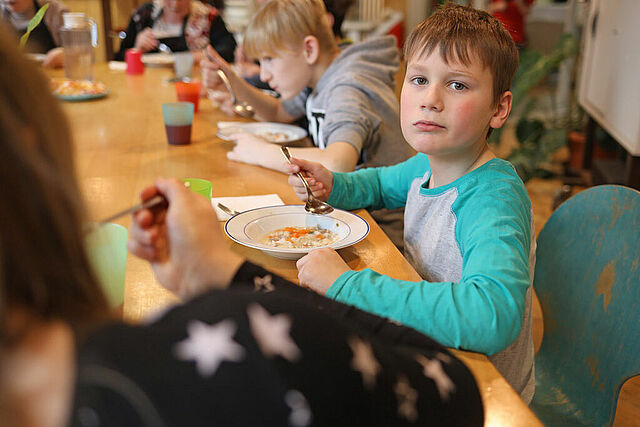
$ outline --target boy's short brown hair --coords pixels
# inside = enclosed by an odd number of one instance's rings
[[[321,50],[337,49],[337,45],[329,22],[323,0],[271,0],[263,5],[254,16],[246,31],[243,45],[248,55],[257,58],[268,56],[276,56],[281,52],[295,52],[300,46],[305,36],[313,36],[318,39]]]
[[[415,56],[426,56],[432,53],[438,46],[443,60],[447,63],[451,60],[456,61],[468,66],[475,57],[481,61],[484,66],[489,68],[493,78],[493,104],[496,106],[502,94],[510,89],[512,78],[518,64],[518,52],[514,43],[508,32],[499,21],[486,12],[454,4],[447,4],[437,10],[429,17],[415,28],[409,36],[404,47],[404,55],[406,63]]]

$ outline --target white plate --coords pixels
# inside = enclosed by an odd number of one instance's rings
[[[250,123],[241,123],[230,125],[218,130],[217,136],[224,140],[232,140],[232,135],[239,132],[249,132],[263,137],[269,142],[282,144],[297,141],[307,136],[306,130],[297,126],[279,123],[269,122],[252,122]]]
[[[141,59],[144,64],[151,67],[156,66],[168,66],[174,64],[174,56],[169,54],[161,53],[150,53],[148,54],[143,54]]]
[[[350,246],[364,239],[369,234],[369,224],[359,216],[349,212],[337,209],[326,215],[316,215],[306,212],[303,205],[281,205],[254,209],[243,212],[229,219],[225,225],[225,232],[234,241],[245,246],[261,250],[267,254],[278,258],[295,260],[300,258],[316,248],[277,248],[259,242],[266,234],[278,229],[289,226],[310,227],[317,226],[335,232],[339,236],[337,241],[327,246],[338,249]]]

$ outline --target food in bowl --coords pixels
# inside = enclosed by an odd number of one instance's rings
[[[260,240],[260,243],[279,248],[312,248],[326,246],[338,240],[338,235],[334,232],[316,225],[315,227],[305,227],[291,226],[278,229],[268,233]]]
[[[53,94],[57,95],[66,96],[93,95],[101,95],[107,92],[106,86],[100,82],[85,80],[79,80],[59,79],[57,80],[52,80],[51,83]]]

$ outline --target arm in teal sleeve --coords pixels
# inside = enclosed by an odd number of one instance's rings
[[[334,172],[333,188],[329,198],[328,203],[339,208],[348,210],[361,208],[374,209],[386,208],[391,209],[405,206],[408,191],[414,178],[424,176],[429,166],[428,160],[425,154],[418,154],[406,161],[393,166],[361,169],[353,172],[345,173]]]
[[[340,276],[328,290],[327,296],[367,311],[399,321],[428,335],[447,346],[480,352],[490,355],[503,350],[516,339],[521,329],[527,290],[530,285],[529,266],[529,254],[531,239],[530,212],[523,203],[512,199],[507,201],[495,199],[481,205],[470,204],[460,216],[460,233],[467,236],[460,239],[463,262],[461,282],[412,282],[393,279],[368,269],[359,272],[349,271]]]

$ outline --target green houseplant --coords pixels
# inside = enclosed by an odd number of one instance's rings
[[[552,119],[543,121],[533,115],[537,102],[536,98],[530,95],[531,89],[536,86],[565,60],[575,55],[577,51],[578,40],[571,34],[563,34],[558,40],[550,53],[545,55],[533,50],[522,50],[519,66],[514,76],[512,84],[513,102],[513,118],[508,120],[517,120],[515,127],[518,145],[506,158],[514,165],[518,173],[525,182],[535,176],[547,175],[550,173],[543,166],[553,153],[566,144],[568,127],[577,105],[573,103],[569,107],[566,113],[559,113],[554,105]],[[490,143],[497,144],[502,134],[502,129],[495,129],[490,138]]]
[[[48,2],[40,8],[29,22],[25,33],[20,39],[19,44],[20,48],[24,48],[31,32],[39,25],[43,18],[49,6]]]

